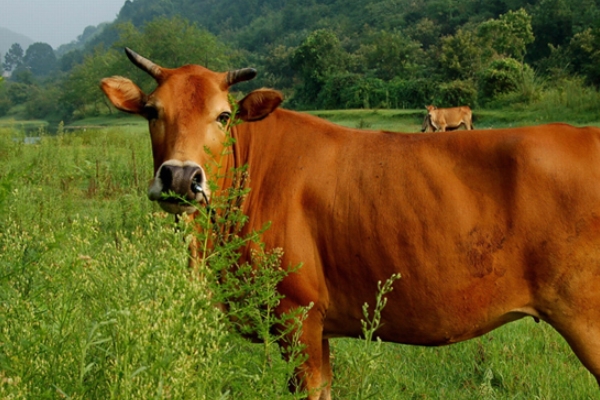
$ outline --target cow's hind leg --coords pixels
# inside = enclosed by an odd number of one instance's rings
[[[592,374],[600,385],[600,290],[600,275],[596,260],[600,258],[600,252],[597,248],[596,231],[591,243],[586,242],[589,236],[585,228],[581,228],[579,232],[580,243],[570,241],[571,250],[568,267],[555,268],[550,266],[546,271],[552,271],[548,280],[540,281],[540,285],[535,297],[535,308],[541,317],[561,334],[582,363]]]
[[[574,320],[569,328],[565,330],[557,329],[565,339],[573,351],[577,356],[581,362],[594,376],[600,386],[600,325],[600,321],[596,320],[594,329],[588,325],[588,321]]]
[[[593,311],[592,315],[578,315],[570,319],[563,322],[558,322],[548,321],[565,339],[584,366],[592,373],[600,386],[600,312]]]

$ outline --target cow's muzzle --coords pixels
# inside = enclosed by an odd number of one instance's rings
[[[176,160],[169,160],[161,165],[148,192],[149,199],[153,201],[158,201],[161,206],[165,211],[176,214],[185,213],[193,213],[196,209],[193,203],[208,203],[208,191],[205,174],[202,168],[194,162],[183,162]]]

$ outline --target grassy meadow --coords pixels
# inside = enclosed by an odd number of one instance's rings
[[[43,136],[35,144],[26,144],[23,129],[0,126],[0,399],[300,399],[286,390],[294,366],[283,361],[273,340],[254,345],[233,332],[222,314],[213,307],[211,297],[203,281],[191,278],[187,268],[186,231],[145,197],[152,163],[148,133],[143,124],[124,125],[95,128],[95,121],[82,122],[80,128]],[[478,339],[446,347],[428,348],[350,339],[333,340],[334,399],[591,399],[599,397],[597,384],[568,348],[564,340],[549,326],[527,318],[505,326]],[[315,113],[346,125],[413,132],[419,130],[424,112],[414,111],[359,111]],[[500,116],[487,115],[488,121],[500,121]]]

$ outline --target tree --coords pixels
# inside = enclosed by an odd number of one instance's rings
[[[532,46],[531,52],[536,60],[549,56],[551,51],[549,45],[560,46],[568,44],[573,34],[573,14],[571,10],[573,4],[580,4],[567,0],[540,0],[538,4],[531,10],[533,29],[536,39]]]
[[[11,81],[18,83],[21,83],[27,85],[35,85],[35,80],[31,70],[23,65],[21,66],[17,68],[12,72],[11,77]]]
[[[81,43],[84,43],[90,39],[93,35],[97,33],[99,25],[98,27],[90,25],[85,28],[83,33],[77,37],[77,41]]]
[[[14,70],[22,65],[23,65],[23,50],[19,43],[14,43],[7,52],[4,57],[5,60],[4,65],[4,70],[8,72]]]
[[[346,68],[348,61],[348,54],[341,46],[339,39],[332,31],[324,29],[319,29],[310,34],[304,41],[295,51],[292,57],[291,66],[303,76],[304,84],[297,94],[297,100],[300,102],[317,98],[328,77],[346,72]]]
[[[262,62],[264,69],[261,73],[266,84],[270,87],[288,87],[292,86],[294,77],[294,70],[291,68],[290,63],[295,49],[290,47],[279,45],[280,46],[270,47]]]
[[[105,104],[105,97],[99,89],[98,85],[101,79],[107,76],[118,74],[115,67],[118,63],[118,58],[125,58],[114,50],[107,51],[100,46],[94,53],[85,57],[82,63],[75,66],[66,80],[62,83],[62,92],[59,98],[59,102],[67,114],[71,114],[75,111],[78,111],[81,117],[85,117],[88,111],[86,105],[92,105],[98,110],[98,105]],[[71,116],[67,115],[68,120]]]
[[[347,62],[348,55],[342,47],[336,34],[329,30],[323,29],[319,29],[310,34],[306,39],[296,50],[292,58],[293,67],[300,72],[307,79],[321,80],[330,75],[341,72],[345,69]]]
[[[510,11],[502,15],[497,19],[492,19],[480,24],[478,28],[478,34],[484,41],[486,45],[492,48],[499,56],[512,58],[523,61],[526,53],[527,46],[534,42],[534,37],[531,22],[531,18],[523,8],[516,11]]]
[[[0,77],[0,117],[6,115],[12,106],[12,103],[9,98],[7,92],[5,83],[4,78]]]
[[[422,47],[426,49],[438,43],[441,32],[441,28],[430,19],[428,18],[423,18],[412,24],[408,26],[403,31],[410,37],[415,41],[421,43]]]
[[[511,58],[500,58],[491,62],[481,75],[480,82],[481,90],[484,98],[493,99],[499,95],[514,92],[519,87],[519,83],[523,81],[522,77],[525,71],[529,70],[529,66]]]
[[[58,86],[50,85],[46,87],[31,87],[28,100],[25,104],[25,113],[28,118],[37,119],[57,119],[59,116],[59,106],[57,100],[60,94]]]
[[[31,92],[32,85],[28,85],[23,83],[11,82],[7,89],[7,93],[8,97],[13,105],[17,105],[22,104],[29,100]]]
[[[568,47],[568,51],[565,52],[570,65],[570,69],[577,74],[580,74],[586,77],[587,81],[600,88],[600,72],[598,66],[600,63],[600,28],[596,29],[589,28],[584,31],[575,35],[572,39]]]
[[[60,102],[63,108],[70,113],[77,111],[80,116],[85,116],[92,110],[87,106],[94,106],[93,112],[98,112],[101,105],[106,104],[106,98],[98,87],[100,80],[105,77],[113,75],[126,75],[147,91],[151,91],[155,84],[154,80],[145,73],[131,64],[123,52],[123,46],[130,47],[140,54],[165,67],[177,67],[187,64],[209,64],[210,69],[225,71],[231,67],[233,57],[228,49],[211,34],[188,21],[180,18],[158,18],[144,25],[141,31],[137,29],[129,22],[118,25],[119,39],[112,48],[107,50],[101,46],[97,47],[93,53],[85,56],[82,62],[75,65],[63,84]]]
[[[127,46],[161,66],[173,68],[188,64],[199,64],[214,70],[226,70],[232,67],[233,53],[212,34],[189,21],[179,17],[171,18],[159,17],[147,23],[139,30],[131,23],[120,24],[118,28],[119,38],[113,47],[121,51],[123,47]],[[125,57],[120,57],[117,71],[129,70],[135,81],[147,85],[153,85],[153,81],[149,76],[133,66]]]
[[[456,34],[442,38],[439,60],[441,70],[448,79],[453,80],[463,80],[474,79],[492,56],[491,51],[483,45],[481,40],[476,33],[471,30],[464,29],[459,29]]]
[[[579,6],[573,8],[573,33],[580,33],[590,28],[600,28],[600,4],[597,5],[597,0],[579,0],[578,2]]]
[[[424,54],[419,43],[412,40],[398,31],[380,31],[369,36],[368,44],[362,46],[360,52],[364,54],[369,70],[373,71],[376,77],[388,81],[396,77],[407,78],[416,76],[424,69],[423,62]]]
[[[83,50],[75,49],[70,51],[69,51],[62,56],[58,61],[58,66],[61,71],[66,72],[71,71],[74,67],[74,66],[83,62],[84,56]]]
[[[24,65],[30,69],[35,76],[45,76],[54,71],[57,63],[56,57],[52,48],[49,44],[38,42],[29,46],[23,59]]]

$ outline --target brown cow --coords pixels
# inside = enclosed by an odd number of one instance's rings
[[[464,126],[468,130],[473,130],[474,128],[472,121],[472,110],[467,106],[448,108],[438,108],[432,105],[426,107],[428,112],[423,122],[421,132],[435,132],[439,131],[444,132],[458,129],[460,126]]]
[[[163,68],[127,49],[127,55],[136,65],[156,78],[157,88],[150,94],[143,93],[133,82],[121,76],[103,79],[102,89],[117,108],[149,119],[156,177],[148,195],[173,214],[190,211],[184,205],[164,202],[159,194],[172,190],[190,199],[202,200],[202,190],[210,197],[204,165],[214,164],[214,155],[224,154],[219,161],[229,167],[247,164],[252,189],[242,205],[249,218],[246,229],[260,229],[269,220],[273,226],[261,236],[267,248],[283,248],[283,265],[303,265],[299,271],[286,277],[278,288],[284,296],[277,312],[314,304],[303,324],[301,341],[306,344],[307,361],[297,373],[311,399],[329,399],[332,376],[329,354],[329,338],[361,336],[362,304],[374,302],[378,283],[400,272],[382,315],[382,326],[376,333],[382,340],[417,345],[445,345],[477,337],[510,321],[529,316],[548,322],[564,337],[584,365],[598,379],[600,375],[600,128],[578,128],[563,124],[486,131],[486,135],[468,132],[426,136],[344,128],[313,116],[277,108],[282,99],[279,92],[264,89],[252,92],[239,102],[239,117],[245,122],[232,128],[233,151],[223,153],[224,125],[232,112],[227,89],[234,83],[254,77],[254,69],[216,73],[195,64],[173,69]]]

